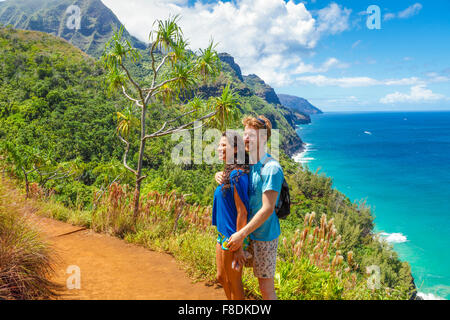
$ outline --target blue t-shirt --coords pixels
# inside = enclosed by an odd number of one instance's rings
[[[223,185],[219,185],[215,190],[214,197],[212,215],[212,225],[218,226],[216,230],[226,237],[229,237],[237,231],[237,210],[234,198],[234,190],[236,189],[240,198],[249,213],[249,176],[241,170],[233,170],[230,174],[230,182],[231,186],[224,194],[222,190]]]
[[[248,217],[249,222],[253,217],[262,207],[262,196],[265,191],[272,190],[278,192],[277,203],[278,204],[284,176],[282,168],[278,161],[274,160],[274,159],[266,161],[270,155],[266,154],[260,161],[251,167],[250,176],[250,189],[249,193],[250,203],[250,209]],[[272,214],[260,227],[250,234],[250,239],[260,241],[271,241],[279,237],[281,233],[279,220],[274,210]],[[265,164],[263,168],[263,163]]]

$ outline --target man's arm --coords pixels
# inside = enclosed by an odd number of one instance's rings
[[[245,238],[261,226],[270,216],[274,211],[278,195],[277,191],[269,190],[264,192],[262,198],[263,203],[261,208],[255,215],[249,223],[243,228],[234,234],[229,238],[228,247],[231,251],[235,251],[239,249],[242,245]]]
[[[220,171],[222,172],[218,172],[215,174],[215,178],[216,182],[220,185],[223,184],[224,180],[223,177],[223,173],[225,172]]]

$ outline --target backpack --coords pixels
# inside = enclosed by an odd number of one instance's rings
[[[290,213],[290,198],[289,187],[286,181],[284,178],[281,189],[278,203],[275,208],[275,210],[276,214],[279,219],[286,219],[287,217]],[[274,158],[268,157],[264,163],[263,162],[261,170],[270,160],[275,160]]]

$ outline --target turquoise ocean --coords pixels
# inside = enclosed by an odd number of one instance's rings
[[[299,126],[297,132],[306,144],[306,151],[293,157],[298,161],[312,169],[333,178],[334,187],[345,194],[353,201],[366,200],[371,207],[375,216],[375,231],[393,245],[401,260],[409,262],[420,295],[426,299],[450,299],[450,112],[379,112],[375,113],[326,113],[319,115],[312,115],[312,124]]]

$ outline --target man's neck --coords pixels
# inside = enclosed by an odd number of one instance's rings
[[[255,162],[256,163],[258,163],[266,154],[265,146],[261,146],[263,147],[258,147],[258,152],[256,156],[257,158]]]

